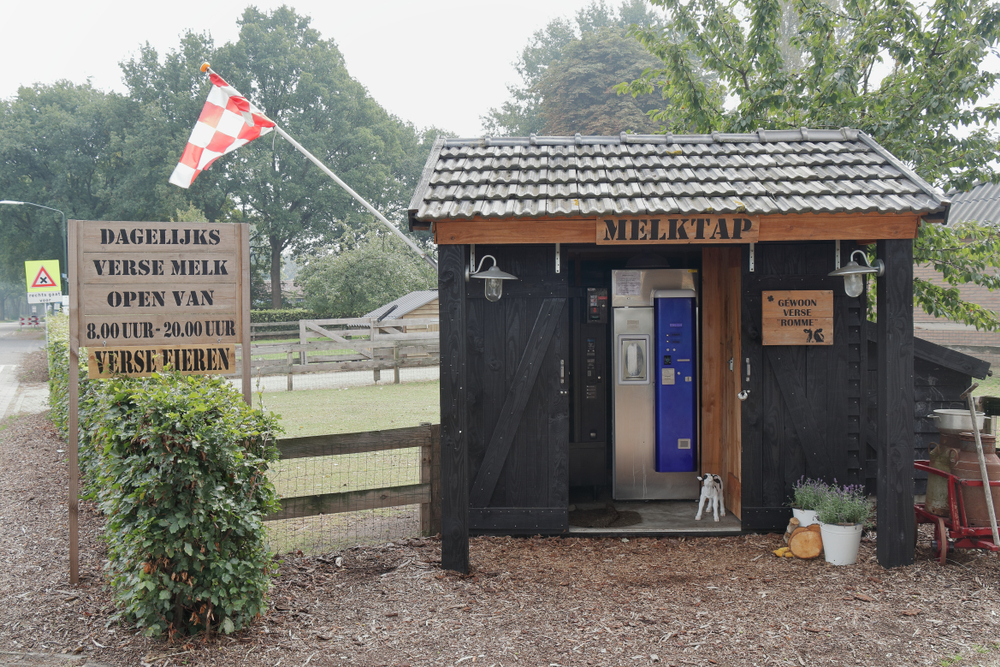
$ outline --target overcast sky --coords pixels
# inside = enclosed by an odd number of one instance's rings
[[[346,58],[348,70],[386,110],[422,128],[434,125],[462,136],[481,135],[480,117],[507,98],[506,85],[518,80],[512,65],[532,34],[556,17],[571,17],[592,0],[291,0],[287,2],[240,0],[172,0],[163,4],[118,0],[53,0],[15,1],[5,2],[0,50],[0,98],[14,97],[19,86],[67,79],[78,84],[90,79],[95,88],[124,92],[118,63],[135,55],[140,45],[148,41],[161,55],[178,46],[181,35],[188,30],[210,33],[217,46],[238,39],[237,19],[249,4],[268,12],[284,3],[312,19],[312,25],[325,38],[333,38]]]

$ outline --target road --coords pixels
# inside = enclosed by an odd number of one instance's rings
[[[43,400],[47,395],[47,386],[24,386],[19,384],[17,377],[17,367],[24,355],[43,347],[45,342],[44,328],[21,328],[18,323],[0,322],[0,419],[17,412],[26,411],[35,412],[40,405],[44,409]]]

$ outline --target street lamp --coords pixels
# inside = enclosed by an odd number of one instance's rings
[[[60,214],[62,219],[62,230],[64,250],[64,255],[63,272],[60,273],[64,279],[68,280],[68,248],[67,225],[66,217],[65,213],[61,210],[31,202],[8,200],[0,200],[0,205],[16,205],[20,206],[27,205],[55,212]]]

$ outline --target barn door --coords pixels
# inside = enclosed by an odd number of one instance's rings
[[[569,437],[567,281],[565,272],[554,273],[554,247],[522,246],[512,253],[511,248],[477,248],[477,252],[494,254],[500,267],[518,276],[519,280],[506,282],[501,300],[489,303],[483,296],[482,287],[471,283],[468,292],[468,336],[467,340],[469,409],[469,530],[481,532],[526,533],[556,533],[568,530],[568,443]]]
[[[860,328],[858,300],[844,297],[842,281],[826,276],[833,267],[833,243],[756,245],[754,272],[749,272],[748,250],[744,250],[743,277],[741,381],[749,393],[742,406],[743,528],[772,530],[784,528],[789,514],[787,505],[794,482],[803,476],[843,482],[850,478],[849,469],[857,466],[860,419],[860,365],[855,357],[860,346],[857,332]],[[762,291],[834,290],[833,345],[762,346]]]

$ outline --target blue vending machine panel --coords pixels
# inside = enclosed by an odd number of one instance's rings
[[[655,463],[657,472],[692,472],[697,470],[697,370],[697,349],[696,304],[693,292],[685,290],[667,290],[654,292],[656,346],[654,361],[656,390],[655,395],[656,420]]]

